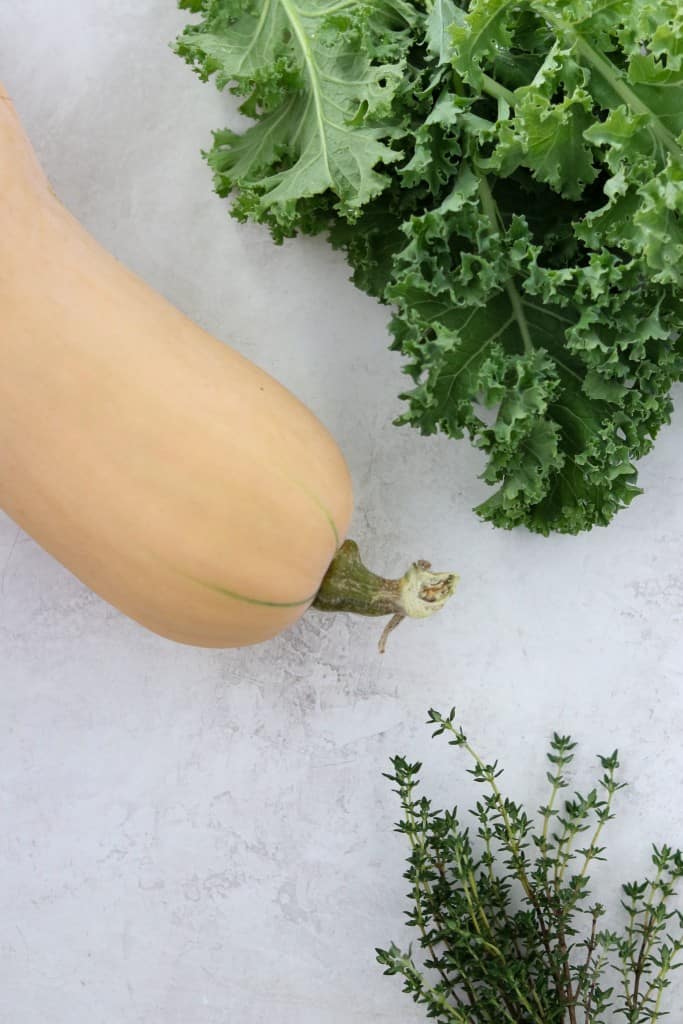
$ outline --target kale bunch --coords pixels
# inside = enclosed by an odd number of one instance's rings
[[[411,385],[402,396],[407,406],[400,420],[427,434],[467,435],[486,457],[483,479],[495,489],[476,512],[498,527],[574,533],[606,524],[639,493],[635,462],[647,453],[672,411],[672,386],[683,377],[683,18],[678,0],[342,0],[180,0],[180,6],[200,16],[178,39],[174,48],[202,76],[242,97],[241,111],[254,121],[244,132],[217,131],[208,158],[219,194],[231,197],[234,216],[266,224],[277,242],[299,233],[324,233],[348,258],[356,285],[392,308],[393,348],[403,354]]]

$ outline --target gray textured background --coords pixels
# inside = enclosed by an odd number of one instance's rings
[[[353,530],[372,566],[389,574],[417,556],[462,573],[458,599],[437,620],[402,627],[382,660],[376,653],[377,623],[309,615],[285,636],[259,648],[221,652],[184,648],[147,634],[94,596],[0,514],[0,1024],[341,1024],[425,1020],[374,963],[374,946],[408,938],[402,924],[404,841],[391,830],[398,809],[382,772],[395,752],[425,759],[424,779],[439,801],[462,802],[471,794],[460,754],[428,739],[426,708],[456,706],[483,754],[501,757],[511,793],[540,803],[544,745],[553,727],[576,734],[584,756],[576,780],[584,783],[595,753],[620,748],[630,786],[620,798],[609,867],[598,872],[605,894],[646,869],[649,840],[683,843],[681,792],[683,564],[683,407],[640,472],[647,492],[608,529],[574,539],[494,532],[469,512],[483,494],[479,456],[470,447],[390,427],[403,381],[398,358],[387,351],[386,312],[353,289],[342,261],[322,241],[298,240],[277,249],[262,229],[238,226],[211,191],[209,173],[199,156],[212,128],[238,122],[230,99],[201,84],[166,47],[185,21],[170,0],[4,1],[0,11],[0,70],[57,192],[98,239],[192,317],[274,374],[315,410],[338,438],[356,478],[357,509]]]

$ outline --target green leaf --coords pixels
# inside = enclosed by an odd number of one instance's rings
[[[265,0],[261,3],[228,3],[210,5],[204,24],[185,31],[176,45],[177,51],[197,67],[204,77],[215,73],[219,87],[230,85],[241,95],[247,95],[246,111],[257,117],[256,123],[240,135],[230,131],[216,133],[214,147],[209,157],[219,193],[225,195],[240,187],[249,194],[248,211],[253,217],[266,212],[286,229],[296,214],[298,201],[330,191],[338,198],[338,213],[351,218],[388,183],[378,165],[395,163],[401,153],[387,145],[394,133],[378,123],[388,110],[405,73],[400,60],[389,63],[374,59],[372,27],[389,29],[400,5],[386,3],[384,24],[375,14],[354,19],[344,11],[352,5],[318,0]],[[376,40],[375,50],[381,53],[382,38]]]
[[[451,32],[452,26],[461,25],[465,22],[464,11],[452,0],[435,0],[428,15],[426,23],[426,39],[429,50],[437,59],[438,64],[442,65],[450,62],[453,48],[453,41]]]
[[[500,140],[494,159],[502,173],[508,174],[519,165],[529,169],[535,178],[550,185],[558,192],[570,199],[580,199],[585,189],[598,175],[593,152],[585,134],[594,123],[593,99],[587,88],[589,77],[585,69],[578,64],[571,53],[554,47],[534,76],[533,84],[518,89],[515,94],[514,115],[501,127]]]
[[[639,233],[638,239],[639,249],[643,254],[648,266],[653,273],[653,280],[657,283],[683,285],[683,164],[670,159],[662,172],[642,185],[640,192],[642,201],[634,215],[634,224]]]
[[[511,24],[513,13],[510,0],[473,0],[468,6],[467,13],[460,23],[456,22],[451,30],[453,48],[452,59],[453,66],[472,87],[481,88],[483,81],[481,64],[492,59],[497,51],[509,49],[512,43]]]
[[[464,107],[451,93],[444,92],[435,104],[432,111],[421,126],[415,131],[413,156],[398,170],[404,187],[410,188],[424,182],[435,195],[451,181],[459,166],[459,158],[462,154],[459,136],[458,119]]]

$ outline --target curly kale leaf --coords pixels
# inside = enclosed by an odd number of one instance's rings
[[[184,0],[183,5],[203,17],[180,37],[176,49],[200,71],[243,97],[243,110],[254,122],[244,133],[218,132],[209,158],[220,194],[234,194],[233,213],[268,224],[277,241],[287,234],[324,232],[348,257],[356,285],[393,307],[393,347],[404,355],[413,385],[403,396],[408,406],[399,422],[458,438],[467,435],[487,457],[483,479],[496,490],[476,511],[495,526],[571,533],[606,524],[639,493],[635,462],[647,452],[672,412],[672,385],[683,378],[683,26],[678,0],[377,0]]]
[[[489,457],[483,479],[500,487],[477,511],[497,526],[525,525],[540,532],[574,532],[605,524],[638,493],[632,461],[649,450],[652,437],[671,412],[669,390],[681,367],[680,352],[669,336],[676,321],[657,286],[643,287],[633,266],[606,253],[596,254],[585,267],[555,270],[542,265],[543,250],[523,216],[516,212],[506,225],[495,198],[504,206],[505,181],[492,194],[485,178],[463,172],[454,192],[437,208],[410,220],[405,229],[405,246],[394,259],[394,280],[386,293],[398,308],[393,323],[395,346],[406,354],[415,387],[405,395],[410,407],[402,419],[428,434],[440,430],[455,438],[467,433]],[[501,224],[493,231],[489,217],[500,216]]]
[[[303,201],[330,191],[335,197],[338,216],[352,220],[366,203],[385,188],[388,179],[378,167],[398,161],[402,154],[388,145],[395,133],[385,120],[404,70],[392,33],[406,26],[404,6],[399,0],[353,12],[358,5],[330,0],[223,0],[191,4],[205,16],[200,24],[188,27],[176,43],[176,50],[206,78],[214,74],[220,88],[227,86],[244,98],[242,110],[256,120],[242,135],[229,130],[216,132],[209,162],[214,171],[217,191],[223,195],[240,190],[239,216],[269,221],[277,232],[289,233],[301,214]]]

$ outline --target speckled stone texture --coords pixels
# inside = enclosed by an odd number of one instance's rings
[[[310,405],[340,440],[354,474],[358,505],[353,528],[373,569],[397,574],[416,556],[463,575],[458,597],[439,618],[399,629],[382,659],[376,652],[378,624],[310,614],[286,635],[259,648],[221,652],[181,648],[147,633],[97,598],[0,515],[0,1024],[416,1024],[426,1019],[374,963],[374,946],[409,940],[403,924],[403,839],[391,830],[398,811],[383,772],[394,752],[425,760],[424,780],[438,801],[463,803],[472,793],[460,754],[430,740],[425,711],[454,705],[483,754],[501,757],[511,793],[538,805],[543,795],[544,745],[553,728],[575,734],[584,753],[576,783],[586,782],[595,753],[620,748],[629,788],[620,796],[609,865],[596,871],[605,899],[646,869],[649,840],[683,845],[681,729],[683,725],[683,393],[677,418],[640,469],[646,493],[608,529],[571,539],[495,532],[469,511],[484,493],[479,455],[468,446],[391,427],[403,381],[398,357],[387,350],[386,311],[353,289],[342,259],[321,240],[297,240],[277,249],[264,230],[232,222],[199,155],[213,128],[240,122],[232,101],[198,81],[167,47],[185,20],[170,0],[26,0],[0,8],[0,71],[59,195],[101,242],[199,323],[267,369]]]

